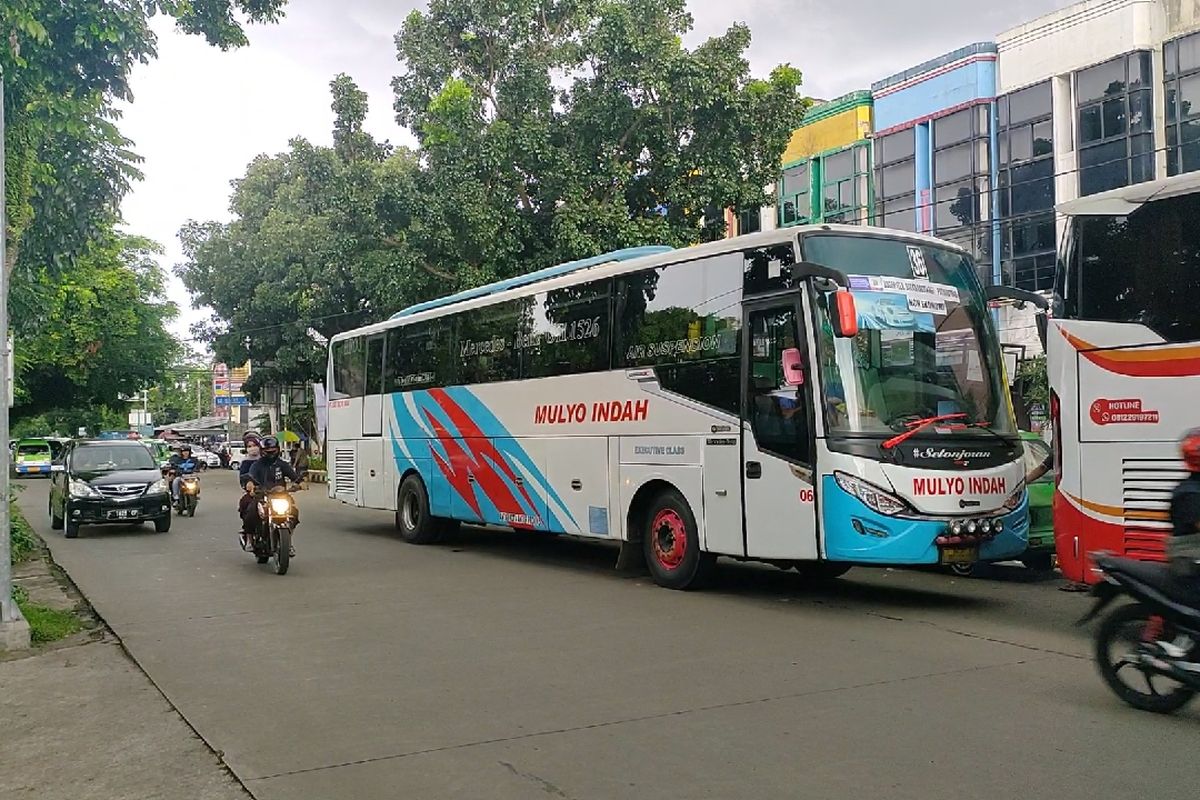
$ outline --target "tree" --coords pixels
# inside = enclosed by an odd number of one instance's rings
[[[285,0],[146,0],[142,2],[113,2],[109,0],[6,0],[0,7],[0,72],[5,82],[6,131],[4,144],[8,171],[4,201],[8,212],[6,268],[10,273],[26,248],[25,258],[36,264],[60,268],[74,261],[117,215],[117,205],[137,175],[137,158],[115,125],[119,115],[112,105],[116,99],[132,100],[127,80],[134,64],[147,63],[157,52],[148,17],[159,12],[175,17],[179,30],[204,37],[222,50],[244,45],[247,39],[235,12],[251,22],[272,22],[281,17]]]
[[[209,414],[213,406],[213,385],[211,368],[204,365],[183,362],[167,369],[162,380],[148,390],[146,407],[150,412],[156,425],[167,425]]]
[[[416,131],[422,146],[421,205],[407,234],[424,275],[423,290],[430,295],[621,247],[657,242],[681,246],[721,233],[724,222],[705,210],[766,204],[763,188],[777,177],[781,153],[809,102],[799,94],[800,73],[788,65],[777,67],[766,80],[752,78],[744,55],[751,37],[741,24],[689,51],[680,42],[693,23],[683,0],[521,0],[483,5],[463,0],[432,0],[428,12],[412,11],[395,40],[404,72],[394,80],[396,119]]]
[[[231,205],[235,218],[231,223],[189,222],[180,232],[186,259],[176,271],[197,302],[214,308],[214,318],[196,328],[196,335],[211,343],[217,359],[239,364],[249,356],[255,368],[246,391],[254,396],[260,386],[308,381],[324,374],[325,351],[308,333],[310,328],[324,337],[373,321],[409,297],[406,276],[413,270],[403,232],[408,229],[418,164],[414,154],[377,142],[361,128],[367,112],[366,95],[344,74],[331,81],[335,147],[318,147],[301,138],[292,139],[287,153],[256,158],[235,185]]]
[[[154,257],[162,252],[157,244],[142,238],[110,233],[87,249],[68,273],[57,277],[45,269],[37,276],[31,296],[37,300],[22,306],[13,319],[15,362],[17,376],[15,416],[27,416],[58,408],[78,408],[88,406],[122,408],[121,396],[134,394],[159,379],[178,354],[179,345],[165,328],[177,311],[165,298],[165,278]]]

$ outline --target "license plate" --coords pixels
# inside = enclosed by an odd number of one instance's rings
[[[26,467],[26,471],[30,473],[38,473],[42,470],[40,466],[35,466],[31,465]]]
[[[941,550],[940,555],[941,564],[969,564],[978,561],[978,552],[976,548],[968,547],[946,547]]]
[[[119,509],[107,511],[107,519],[126,519],[137,518],[140,513],[138,509]]]

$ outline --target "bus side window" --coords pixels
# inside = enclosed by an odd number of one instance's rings
[[[782,375],[781,356],[785,349],[797,347],[795,311],[793,305],[753,312],[749,316],[751,348],[747,414],[757,443],[761,449],[807,465],[810,461],[811,433],[809,423],[807,385],[789,386]]]
[[[363,396],[365,386],[365,355],[362,336],[333,343],[333,372],[334,384],[330,392],[331,399]]]

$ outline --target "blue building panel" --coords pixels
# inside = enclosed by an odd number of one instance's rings
[[[882,89],[876,93],[874,110],[876,135],[885,134],[890,130],[933,118],[976,103],[994,99],[996,83],[996,61],[994,55],[979,55],[957,66],[948,65],[927,76],[917,76],[904,83]]]

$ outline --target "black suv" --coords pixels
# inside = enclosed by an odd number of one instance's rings
[[[169,488],[151,451],[142,442],[114,440],[83,440],[70,443],[51,468],[52,476],[48,505],[52,529],[65,529],[66,538],[76,538],[81,525],[154,523],[156,532],[168,532],[171,525],[171,504]]]

